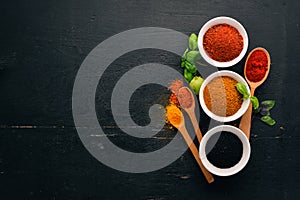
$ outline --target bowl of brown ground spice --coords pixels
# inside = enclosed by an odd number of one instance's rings
[[[210,117],[215,120],[222,122],[228,122],[233,121],[241,117],[246,111],[250,103],[250,99],[243,99],[243,95],[239,93],[235,86],[237,83],[241,83],[245,85],[250,95],[250,90],[248,85],[244,78],[238,74],[234,72],[226,70],[222,70],[214,73],[207,77],[203,83],[200,89],[199,96],[200,104],[204,112]]]

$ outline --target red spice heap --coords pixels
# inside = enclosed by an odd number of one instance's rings
[[[193,101],[192,97],[193,98],[191,94],[188,90],[187,88],[184,88],[180,89],[180,90],[178,94],[178,98],[180,102],[180,105],[184,108],[190,108],[192,105]]]
[[[169,104],[166,108],[167,113],[166,114],[166,122],[168,125],[169,129],[173,129],[174,128],[170,123],[170,119],[173,120],[173,123],[175,122],[174,120],[178,120],[179,113],[173,113],[171,112],[178,110],[175,108],[180,108],[180,105],[177,96],[180,88],[183,87],[183,81],[181,80],[175,80],[171,82],[169,87],[168,87],[171,91],[172,92],[169,98]]]
[[[173,92],[170,96],[169,100],[170,104],[173,104],[177,106],[178,108],[180,106],[179,102],[175,94]]]
[[[250,56],[247,63],[246,68],[246,76],[249,81],[253,82],[257,82],[261,81],[264,77],[268,69],[268,60],[267,56],[264,51],[260,50],[255,50]]]
[[[177,95],[180,88],[183,87],[183,81],[181,80],[176,80],[172,81],[169,87],[169,88],[172,92],[173,93],[176,95]]]
[[[170,104],[173,104],[177,106],[177,107],[181,107],[180,106],[177,96],[180,88],[183,87],[183,81],[181,80],[175,80],[173,81],[172,81],[169,87],[170,91],[171,89],[172,94],[170,96],[169,100]]]
[[[237,29],[227,24],[218,24],[208,29],[203,38],[203,45],[205,50],[212,59],[221,62],[227,62],[232,60],[239,56],[243,48],[243,38],[240,34]]]

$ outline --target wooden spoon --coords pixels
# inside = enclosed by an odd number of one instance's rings
[[[245,78],[248,83],[250,87],[250,95],[253,96],[256,88],[262,84],[267,79],[270,69],[270,56],[267,50],[263,48],[259,47],[254,49],[249,53],[249,54],[246,60],[246,62],[244,68],[244,74]],[[257,50],[261,50],[266,54],[268,61],[268,68],[263,79],[261,81],[257,82],[252,82],[249,80],[248,79],[246,75],[246,68],[248,60],[253,52]],[[251,121],[252,115],[252,104],[251,102],[247,110],[241,119],[239,126],[240,129],[245,133],[249,140],[250,136]]]
[[[194,99],[192,91],[187,87],[181,87],[178,92],[178,99],[181,106],[186,112],[189,116],[193,126],[195,132],[199,143],[200,144],[202,138],[202,134],[200,128],[199,129],[199,124],[196,118],[195,111],[195,99]],[[184,96],[181,95],[184,90],[188,91],[189,94],[191,98],[189,99],[191,102],[189,106],[190,107],[185,107],[184,100],[188,101],[186,100],[188,99],[184,99]]]
[[[171,121],[170,123],[180,131],[182,135],[190,149],[199,166],[203,173],[208,183],[212,183],[214,180],[213,176],[210,173],[203,165],[199,157],[199,153],[198,150],[193,142],[193,141],[188,133],[186,129],[183,115],[182,114],[182,119],[180,124],[173,124]]]

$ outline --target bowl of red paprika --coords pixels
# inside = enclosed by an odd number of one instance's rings
[[[245,55],[247,51],[248,47],[248,36],[246,31],[242,24],[236,20],[232,18],[228,17],[217,17],[210,20],[202,26],[198,36],[198,44],[199,52],[206,62],[213,66],[223,68],[232,66],[238,63]]]

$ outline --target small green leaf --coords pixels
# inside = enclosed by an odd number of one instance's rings
[[[261,112],[261,107],[257,107],[259,108],[253,110],[254,113],[258,113]]]
[[[182,61],[181,63],[181,67],[184,68],[185,66],[185,61]]]
[[[188,52],[188,47],[183,54],[182,57],[182,61],[186,60],[186,56]]]
[[[185,68],[184,71],[184,75],[185,79],[189,82],[193,79],[193,74],[190,72]]]
[[[250,96],[250,95],[245,85],[241,83],[238,83],[235,85],[240,94],[242,94],[244,99],[248,99]]]
[[[272,119],[270,115],[266,115],[266,116],[261,117],[261,120],[265,123],[271,126],[272,126],[277,122],[273,119]]]
[[[197,35],[194,33],[192,33],[189,38],[190,39],[196,40],[197,42],[198,38]]]
[[[196,66],[195,66],[187,61],[185,63],[185,67],[189,72],[193,74],[196,73],[197,69]]]
[[[259,111],[261,115],[265,116],[270,115],[270,111],[269,110],[265,108],[261,108],[260,111]]]
[[[273,100],[266,100],[262,102],[261,101],[261,105],[262,107],[268,109],[266,110],[271,110],[274,106],[275,105],[275,101]]]
[[[189,51],[186,55],[186,60],[192,64],[193,64],[197,61],[200,60],[201,57],[199,51]]]
[[[197,41],[198,39],[196,34],[192,33],[189,38],[189,44],[188,44],[190,49],[192,50],[196,50],[198,46]]]
[[[259,102],[257,97],[253,96],[250,97],[250,98],[252,105],[255,110],[259,108]]]

